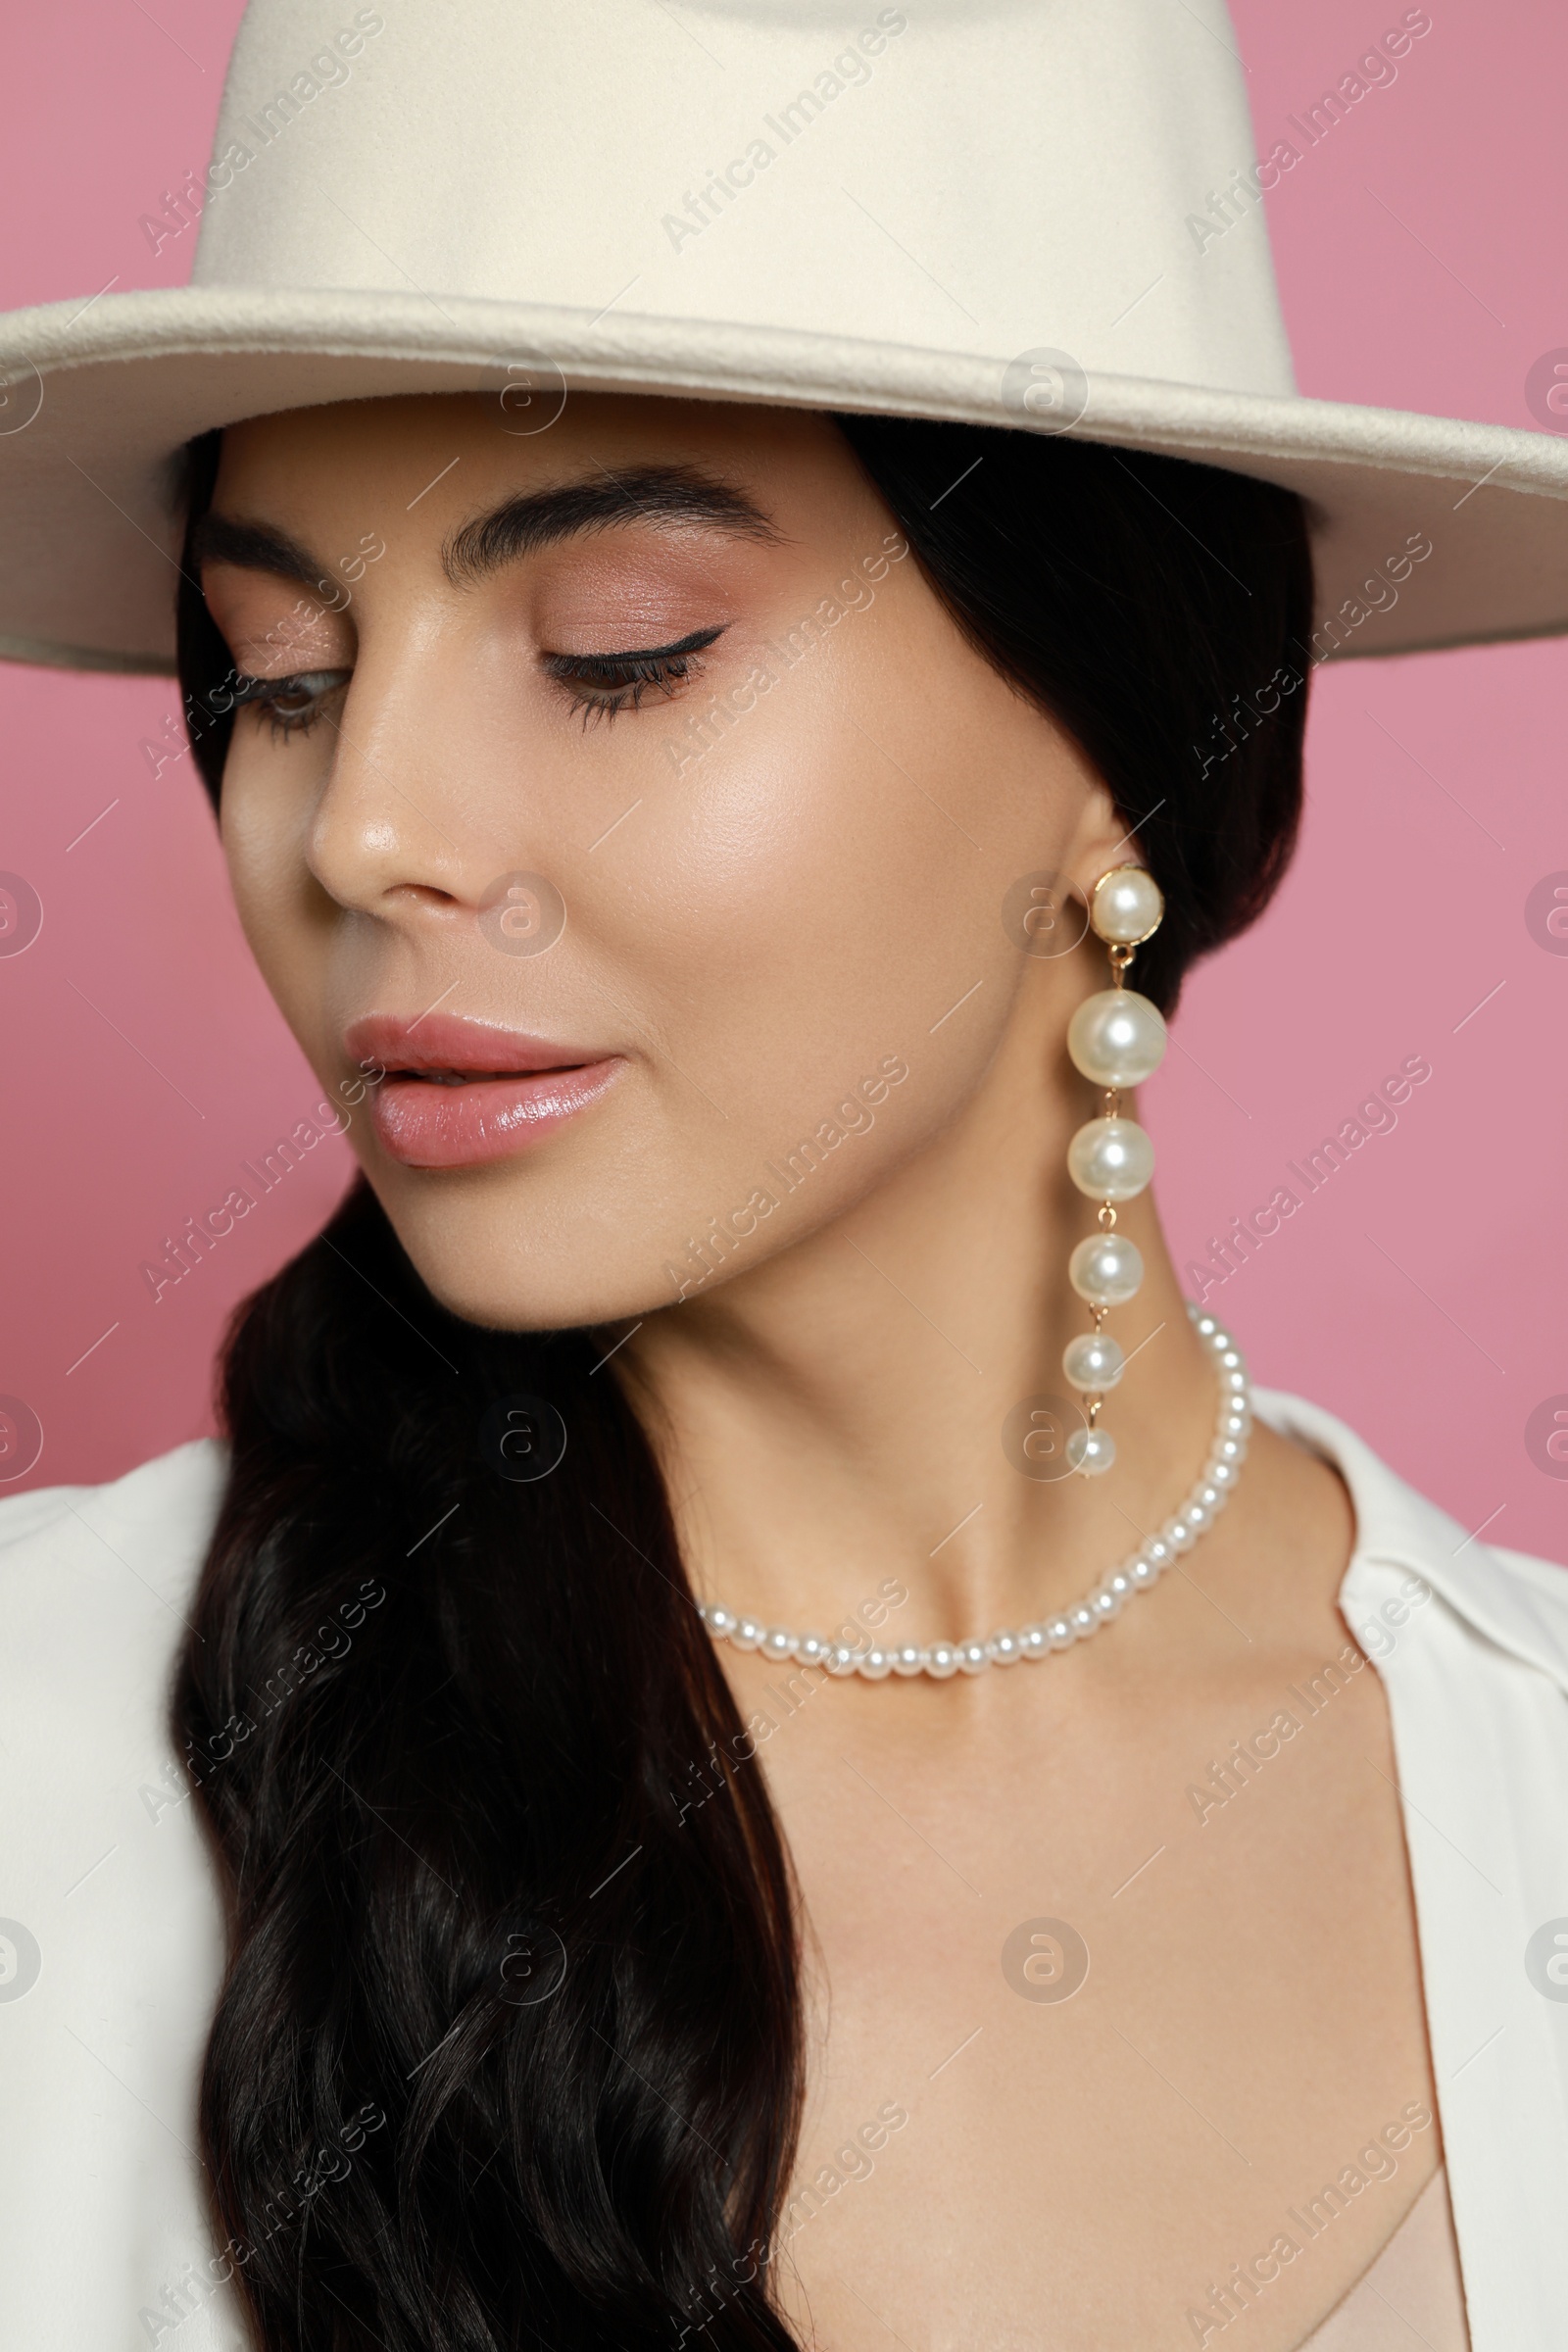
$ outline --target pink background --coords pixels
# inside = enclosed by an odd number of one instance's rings
[[[1299,1390],[1347,1416],[1404,1474],[1494,1542],[1567,1556],[1568,1484],[1525,1444],[1531,1412],[1568,1389],[1568,1252],[1562,1242],[1568,956],[1537,944],[1524,915],[1532,886],[1568,865],[1559,713],[1568,649],[1547,643],[1352,664],[1316,676],[1308,743],[1309,814],[1299,859],[1269,917],[1192,983],[1167,1070],[1149,1091],[1165,1212],[1179,1263],[1257,1203],[1407,1055],[1433,1065],[1398,1115],[1212,1296],[1267,1382]],[[317,1228],[351,1172],[346,1144],[323,1142],[184,1283],[154,1305],[137,1267],[312,1107],[318,1090],[252,971],[231,910],[213,826],[187,758],[150,763],[178,709],[173,686],[0,667],[6,780],[0,866],[25,875],[45,902],[44,929],[25,955],[0,960],[0,1037],[9,1130],[0,1387],[41,1417],[45,1450],[26,1484],[105,1478],[209,1426],[210,1362],[227,1309]],[[1537,356],[1568,341],[1560,94],[1568,75],[1568,18],[1543,0],[1432,0],[1433,30],[1268,199],[1272,234],[1301,387],[1310,394],[1530,425],[1523,382]],[[194,231],[152,253],[138,222],[206,155],[239,0],[159,0],[153,14],[123,5],[19,13],[6,31],[12,97],[1,168],[0,308],[185,278]],[[1373,0],[1239,0],[1259,152],[1401,13]]]

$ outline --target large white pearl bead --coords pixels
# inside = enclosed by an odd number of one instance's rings
[[[1086,1123],[1074,1134],[1066,1155],[1069,1172],[1075,1185],[1089,1197],[1118,1202],[1133,1199],[1145,1189],[1153,1174],[1154,1158],[1152,1144],[1145,1130],[1131,1119],[1101,1117]]]
[[[1123,1350],[1115,1340],[1102,1332],[1080,1334],[1067,1344],[1061,1360],[1065,1378],[1075,1388],[1086,1393],[1101,1393],[1113,1387],[1121,1377],[1125,1362]]]
[[[1069,1279],[1076,1293],[1092,1304],[1110,1306],[1124,1304],[1136,1295],[1144,1279],[1144,1265],[1141,1253],[1132,1240],[1115,1232],[1094,1234],[1076,1246],[1069,1260]]]
[[[1116,1450],[1114,1441],[1108,1432],[1097,1426],[1074,1431],[1069,1435],[1066,1446],[1066,1456],[1071,1469],[1089,1477],[1104,1474],[1113,1465]]]
[[[1151,873],[1141,867],[1127,865],[1112,870],[1098,881],[1090,898],[1090,921],[1098,937],[1111,945],[1137,945],[1148,939],[1160,924],[1164,909],[1163,896]]]
[[[1166,1051],[1166,1026],[1158,1009],[1148,998],[1128,988],[1111,988],[1090,997],[1074,1012],[1066,1035],[1070,1057],[1080,1073],[1101,1087],[1117,1090],[1139,1086],[1158,1068]]]

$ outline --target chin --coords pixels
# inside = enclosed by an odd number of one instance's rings
[[[673,1303],[677,1294],[657,1236],[612,1225],[578,1204],[568,1211],[556,1203],[520,1199],[512,1188],[496,1184],[494,1170],[399,1172],[395,1182],[374,1187],[406,1253],[430,1296],[451,1314],[480,1327],[522,1333],[589,1327],[634,1318]]]

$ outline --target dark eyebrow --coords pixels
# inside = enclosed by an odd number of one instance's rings
[[[503,566],[565,538],[639,521],[667,526],[700,525],[752,541],[776,543],[783,537],[766,514],[746,493],[697,468],[673,465],[636,466],[616,475],[604,468],[541,491],[514,496],[461,526],[442,547],[442,568],[454,586],[474,585]],[[209,510],[196,524],[192,542],[192,564],[198,576],[205,564],[223,563],[284,578],[318,592],[324,587],[323,566],[284,531]]]
[[[700,525],[750,541],[778,542],[782,536],[766,514],[741,490],[693,466],[649,465],[612,474],[606,468],[537,492],[515,496],[460,527],[446,542],[442,557],[444,570],[454,585],[475,584],[502,566],[568,537],[640,521],[665,526]]]
[[[246,569],[265,571],[318,590],[323,586],[323,567],[286,534],[268,525],[249,522],[209,510],[197,522],[192,536],[191,562],[198,578],[204,564],[224,562]]]

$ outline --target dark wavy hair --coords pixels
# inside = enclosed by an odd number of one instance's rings
[[[497,2352],[670,2349],[695,2333],[716,2352],[792,2347],[769,2284],[799,2130],[804,2070],[797,1913],[788,1856],[730,1690],[692,1600],[656,1460],[591,1332],[515,1335],[464,1324],[431,1298],[363,1179],[319,1237],[237,1311],[225,1350],[221,1399],[232,1461],[178,1676],[173,1711],[229,1893],[229,1956],[202,2075],[201,2132],[225,2252],[267,2352]],[[1273,679],[1304,680],[1312,576],[1301,504],[1291,494],[1227,470],[1026,432],[846,416],[840,427],[957,626],[1013,685],[1069,730],[1104,780],[1167,900],[1165,924],[1140,958],[1139,985],[1169,1007],[1188,964],[1256,917],[1288,863],[1298,824],[1304,691],[1276,691],[1274,714],[1249,729],[1233,718]],[[196,762],[217,804],[230,728],[229,658],[193,578],[179,587],[179,667]],[[209,506],[220,449],[214,433],[189,450],[189,524]]]

